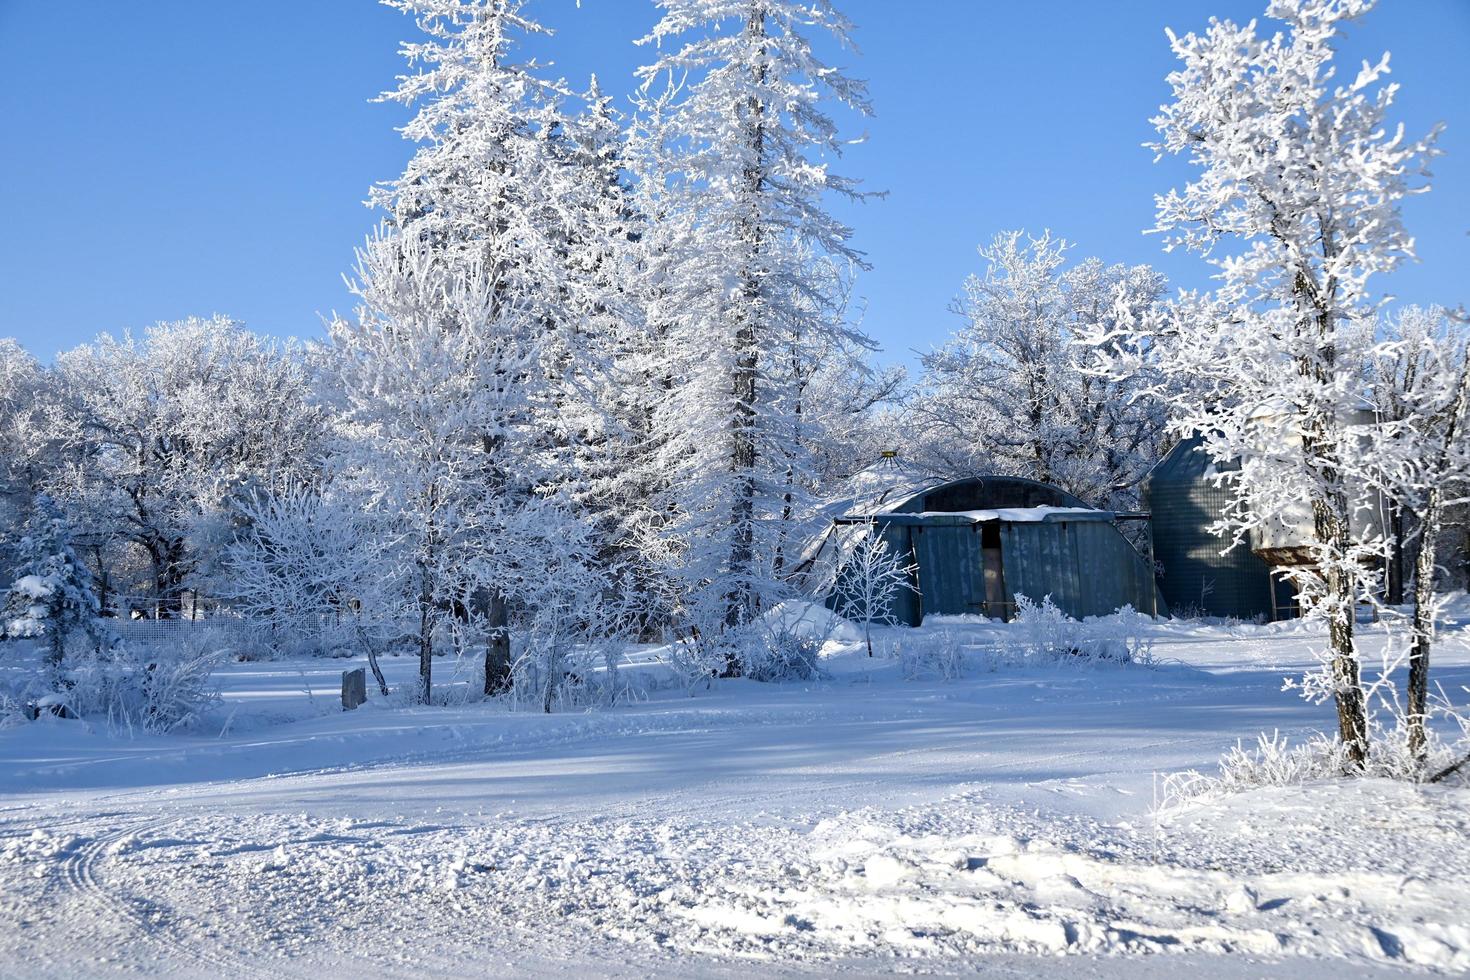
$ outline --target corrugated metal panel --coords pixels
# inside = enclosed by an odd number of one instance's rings
[[[1048,594],[1058,608],[1074,618],[1111,614],[1124,605],[1152,614],[1156,606],[1155,586],[1146,562],[1112,525],[1093,522],[1061,522],[1049,524],[1001,524],[1001,534],[1005,581],[1010,598],[1020,593],[1039,603]]]
[[[916,573],[913,577],[914,589],[899,589],[894,598],[892,611],[897,622],[912,626],[920,625],[922,618],[922,587]],[[912,539],[912,528],[893,526],[884,529],[883,538],[892,553],[905,555],[910,565],[917,565]]]
[[[914,588],[896,590],[893,596],[890,612],[896,622],[911,626],[918,626],[922,620],[921,597],[916,590],[919,586],[918,576],[914,575],[911,580]],[[825,597],[826,606],[836,611],[848,603],[854,603],[859,608],[849,610],[859,616],[861,605],[856,599],[857,589],[851,582],[849,569],[844,565],[836,570],[833,582]],[[896,525],[883,525],[880,534],[890,553],[898,556],[909,565],[917,564],[911,541],[913,528]],[[853,533],[865,535],[871,532],[866,528],[849,528]]]
[[[1208,531],[1229,506],[1232,494],[1209,478],[1209,458],[1198,450],[1200,439],[1182,441],[1159,463],[1143,486],[1144,504],[1151,514],[1155,558],[1162,569],[1162,594],[1172,610],[1244,619],[1273,618],[1273,589],[1270,568],[1242,544],[1220,554],[1230,542]]]
[[[971,523],[966,525],[929,525],[910,528],[919,570],[922,610],[924,615],[939,614],[979,614],[983,608],[984,591],[980,525]]]

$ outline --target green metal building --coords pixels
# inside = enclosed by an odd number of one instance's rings
[[[1295,615],[1293,593],[1288,583],[1273,578],[1270,567],[1242,543],[1230,548],[1228,539],[1212,534],[1209,527],[1221,518],[1232,498],[1228,488],[1219,484],[1218,475],[1229,468],[1214,463],[1201,448],[1202,440],[1194,438],[1180,442],[1154,467],[1142,486],[1145,510],[1150,511],[1154,556],[1159,568],[1162,595],[1171,609],[1178,613],[1267,621]]]
[[[878,508],[836,516],[828,540],[833,600],[845,588],[842,569],[843,542],[861,534],[880,533],[891,550],[910,557],[916,569],[912,590],[901,591],[893,610],[899,622],[918,626],[926,616],[967,614],[1012,619],[1018,594],[1039,602],[1048,594],[1060,609],[1074,618],[1111,614],[1126,604],[1151,615],[1166,613],[1150,563],[1119,530],[1120,522],[1143,519],[1141,515],[1125,515],[1094,509],[1059,488],[1017,477],[983,476],[934,486]]]

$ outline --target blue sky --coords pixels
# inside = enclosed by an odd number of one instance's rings
[[[361,204],[371,183],[397,174],[411,150],[394,130],[403,110],[369,102],[401,69],[396,42],[414,35],[409,20],[368,0],[155,0],[127,4],[104,0],[0,0],[0,58],[12,80],[0,92],[7,139],[0,155],[0,183],[7,191],[0,236],[0,335],[13,335],[43,359],[93,336],[193,314],[228,313],[259,331],[284,336],[319,336],[319,313],[350,306],[340,278],[376,217]],[[946,307],[978,262],[974,247],[1001,229],[1050,229],[1109,261],[1154,262],[1178,285],[1203,286],[1207,271],[1197,258],[1160,253],[1158,240],[1139,233],[1152,221],[1152,196],[1188,175],[1179,164],[1154,165],[1139,144],[1152,135],[1147,120],[1168,94],[1163,78],[1173,65],[1162,28],[1202,29],[1211,15],[1248,19],[1264,9],[1264,0],[1049,0],[838,0],[857,25],[861,54],[843,60],[870,83],[877,117],[850,127],[871,137],[848,153],[843,168],[888,198],[840,208],[875,267],[859,284],[867,303],[865,326],[895,361],[938,343],[957,325]],[[1433,193],[1409,202],[1405,219],[1418,240],[1421,261],[1377,285],[1406,301],[1470,301],[1470,0],[1383,0],[1343,49],[1351,65],[1388,48],[1401,91],[1399,118],[1414,132],[1445,121]],[[559,73],[579,83],[595,71],[610,92],[631,92],[633,69],[649,56],[630,42],[653,23],[654,7],[642,0],[540,0],[532,10],[559,33],[547,48]]]

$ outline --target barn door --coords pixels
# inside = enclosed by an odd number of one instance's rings
[[[1000,529],[998,522],[981,525],[981,543],[985,607],[982,611],[987,617],[1010,620],[1015,607],[1006,593]]]

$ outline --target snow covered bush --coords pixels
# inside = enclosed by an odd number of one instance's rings
[[[718,635],[713,638],[699,631],[691,631],[686,634],[675,638],[668,645],[664,653],[663,662],[673,673],[688,694],[692,694],[700,684],[707,685],[720,674],[732,657],[739,656],[735,651],[726,649],[728,640]]]
[[[773,682],[813,680],[823,674],[818,660],[825,640],[817,636],[793,630],[761,628],[759,626],[749,631],[743,654],[746,676],[756,681]]]
[[[72,715],[85,719],[104,720],[113,728],[163,735],[196,721],[203,711],[220,701],[218,691],[210,685],[210,676],[228,654],[199,638],[182,639],[145,650],[125,643],[87,657],[64,673],[61,701]]]
[[[1056,606],[1048,595],[1038,604],[1022,594],[1016,594],[1017,612],[1015,624],[1022,637],[1021,645],[1027,656],[1039,660],[1053,660],[1064,657],[1121,663],[1152,663],[1152,640],[1146,629],[1150,618],[1126,605],[1110,616],[1089,618],[1081,623],[1072,619]]]
[[[0,691],[0,731],[25,724],[29,720],[25,708],[25,702],[12,696],[4,691]]]
[[[1294,744],[1278,732],[1259,734],[1253,747],[1239,742],[1220,759],[1216,776],[1190,770],[1164,776],[1158,809],[1165,810],[1192,803],[1207,802],[1259,788],[1298,785],[1314,781],[1340,778],[1351,759],[1350,747],[1338,737],[1316,733]],[[1462,722],[1460,736],[1452,741],[1441,739],[1432,730],[1426,734],[1427,745],[1421,750],[1402,725],[1388,730],[1375,724],[1362,775],[1415,782],[1449,770],[1470,751],[1470,727]]]
[[[1148,666],[1154,663],[1153,651],[1154,639],[1149,627],[1153,618],[1136,610],[1129,603],[1110,616],[1089,618],[1082,623],[1083,647],[1094,658]]]
[[[902,676],[908,680],[927,680],[952,681],[964,677],[965,661],[962,649],[955,635],[949,629],[936,632],[910,632],[893,642],[893,649],[897,656]]]
[[[1015,597],[1017,612],[1014,622],[1021,637],[1021,644],[1028,654],[1040,659],[1079,654],[1081,650],[1080,624],[1070,618],[1055,605],[1049,595],[1044,596],[1039,604],[1019,592]]]

